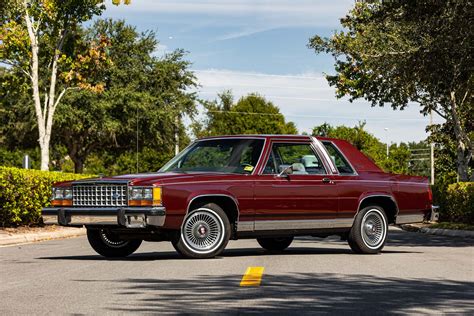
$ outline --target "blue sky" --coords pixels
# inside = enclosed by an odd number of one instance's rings
[[[421,115],[415,103],[403,111],[394,111],[390,108],[372,108],[363,100],[352,103],[334,98],[334,89],[328,86],[323,74],[333,72],[333,59],[326,55],[317,55],[307,48],[308,39],[315,34],[327,36],[340,29],[339,20],[354,4],[353,0],[324,1],[320,0],[177,0],[154,1],[150,0],[132,0],[131,5],[113,6],[109,1],[102,17],[122,19],[141,30],[154,30],[160,42],[157,55],[182,47],[189,53],[187,57],[192,63],[200,84],[199,93],[202,98],[214,99],[218,92],[231,88],[236,98],[252,92],[258,92],[274,102],[288,119],[295,122],[300,132],[310,132],[312,127],[327,122],[334,125],[353,125],[365,120],[367,129],[385,142],[416,141],[426,138],[425,127],[428,123],[428,118]]]

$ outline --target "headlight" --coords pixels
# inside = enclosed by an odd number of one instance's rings
[[[52,195],[51,202],[53,206],[71,206],[72,204],[72,188],[70,187],[57,187],[52,189]]]
[[[132,187],[130,190],[130,200],[152,200],[152,188],[135,187],[137,188]]]
[[[59,200],[63,199],[64,193],[64,189],[62,188],[53,188],[53,191],[52,200]]]
[[[70,188],[66,188],[65,190],[64,188],[63,199],[69,200],[67,199],[72,199],[72,189]]]
[[[157,206],[161,205],[161,187],[130,187],[129,192],[129,206]]]
[[[68,188],[56,187],[58,188],[53,188],[52,200],[65,200],[72,199],[72,188]]]

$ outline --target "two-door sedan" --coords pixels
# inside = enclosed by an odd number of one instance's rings
[[[90,179],[58,183],[53,186],[52,207],[44,208],[42,214],[45,223],[57,223],[64,226],[86,226],[89,243],[95,251],[106,257],[119,257],[128,256],[138,249],[142,241],[169,241],[180,254],[193,258],[209,258],[221,254],[230,239],[255,238],[264,249],[280,252],[290,245],[294,237],[303,235],[321,237],[336,235],[347,241],[355,253],[373,254],[381,251],[387,239],[388,225],[419,222],[430,215],[432,204],[432,197],[427,178],[386,173],[348,142],[336,139],[293,135],[244,135],[235,136],[211,137],[195,141],[157,172]]]

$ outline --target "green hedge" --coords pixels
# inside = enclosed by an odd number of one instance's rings
[[[448,185],[444,190],[436,189],[435,201],[440,207],[440,221],[455,222],[469,224],[474,224],[474,182],[461,182]]]
[[[2,227],[11,226],[41,224],[41,208],[50,205],[51,187],[53,183],[63,181],[85,178],[90,177],[90,175],[85,175],[34,170],[29,170],[0,166],[0,224]]]

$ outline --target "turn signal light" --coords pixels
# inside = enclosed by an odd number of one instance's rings
[[[73,202],[72,200],[68,199],[67,200],[63,199],[64,200],[52,200],[51,202],[52,206],[72,206]]]
[[[136,186],[138,187],[130,187],[129,192],[129,206],[161,206],[162,202],[162,187],[142,187]]]

